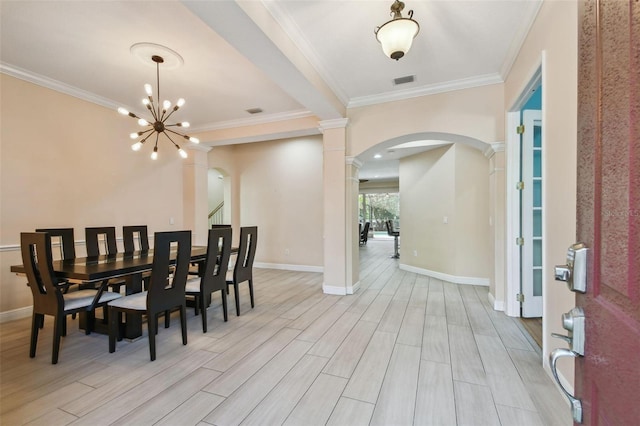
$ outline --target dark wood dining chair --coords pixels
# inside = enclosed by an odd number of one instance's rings
[[[118,252],[117,248],[116,231],[116,227],[87,227],[85,230],[85,237],[87,256],[90,257],[94,257],[102,255],[114,255]],[[108,280],[108,286],[116,292],[120,292],[121,287],[126,285],[126,281],[124,279],[117,278]]]
[[[174,232],[158,232],[154,234],[154,242],[153,261],[150,281],[147,291],[129,295],[113,301],[109,303],[109,353],[115,352],[116,346],[116,340],[121,340],[121,333],[122,313],[142,315],[147,314],[148,335],[151,361],[156,360],[156,344],[155,339],[158,329],[157,321],[159,313],[167,313],[176,308],[180,310],[183,346],[187,344],[187,328],[185,288],[191,253],[191,231],[176,231]],[[170,275],[172,245],[174,245],[177,253],[173,273]]]
[[[208,242],[207,253],[202,276],[188,280],[186,286],[186,295],[195,297],[195,315],[201,312],[203,333],[207,333],[207,309],[210,297],[213,292],[220,291],[222,299],[223,318],[225,322],[228,320],[227,305],[226,282],[226,278],[231,250],[232,229],[229,227],[218,228],[210,229],[208,233]]]
[[[76,258],[74,234],[74,228],[37,228],[35,232],[45,232],[49,234],[51,238],[52,248],[52,253],[54,252],[53,247],[57,246],[61,255],[58,257],[62,260],[72,260]],[[63,286],[65,292],[68,291],[71,281],[64,279],[58,279],[58,285]]]
[[[52,364],[58,363],[61,336],[66,336],[66,315],[74,313],[86,311],[88,319],[86,333],[89,334],[93,325],[95,308],[122,296],[116,293],[92,289],[87,289],[75,291],[64,294],[53,271],[53,261],[50,234],[42,232],[34,232],[32,233],[21,233],[21,251],[23,263],[33,298],[33,307],[30,348],[30,358],[35,357],[39,330],[44,321],[44,315],[50,315],[54,317],[54,327],[52,353]]]
[[[87,227],[85,230],[85,235],[87,256],[91,257],[103,255],[112,255],[117,254],[116,227]]]
[[[370,222],[365,222],[364,226],[360,234],[359,241],[359,246],[366,245],[368,240],[368,235],[370,227]]]
[[[148,231],[146,225],[139,225],[135,226],[123,226],[123,235],[124,253],[130,253],[136,251],[148,251],[149,249]]]
[[[35,232],[45,232],[50,235],[52,244],[57,240],[58,245],[60,252],[60,259],[65,260],[71,260],[76,258],[74,235],[74,228],[37,228]]]
[[[234,292],[237,317],[240,315],[239,289],[239,283],[248,282],[250,296],[251,308],[254,308],[254,301],[253,278],[252,274],[253,270],[253,264],[255,256],[257,243],[258,231],[257,226],[251,227],[241,227],[239,247],[235,264],[230,278],[227,279],[227,290],[229,285],[233,285]]]

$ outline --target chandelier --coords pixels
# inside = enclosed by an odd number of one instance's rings
[[[158,157],[158,140],[162,133],[177,149],[182,158],[187,158],[187,153],[174,141],[170,135],[183,138],[193,143],[199,143],[199,139],[181,133],[170,128],[171,127],[178,127],[185,128],[189,127],[189,122],[178,122],[174,124],[168,124],[166,123],[173,113],[183,106],[186,101],[182,98],[178,99],[177,103],[171,108],[171,101],[165,100],[160,105],[159,68],[160,64],[164,62],[163,56],[154,55],[150,58],[156,64],[157,78],[156,90],[158,98],[157,105],[154,100],[152,88],[150,84],[145,84],[144,86],[147,96],[142,102],[150,112],[153,120],[149,121],[136,115],[122,107],[118,108],[118,112],[123,115],[127,115],[138,120],[138,124],[146,129],[136,132],[130,134],[131,139],[140,139],[131,146],[132,150],[139,151],[147,140],[155,135],[155,142],[151,158],[155,161]]]
[[[413,9],[408,12],[409,18],[403,18],[401,13],[405,6],[403,2],[395,0],[390,8],[392,19],[374,30],[377,40],[381,43],[383,51],[385,55],[397,61],[405,55],[411,47],[413,40],[419,31],[419,25],[413,18]]]

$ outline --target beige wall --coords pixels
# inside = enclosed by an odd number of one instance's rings
[[[543,204],[546,210],[543,220],[543,231],[545,238],[543,248],[543,265],[544,269],[543,286],[544,308],[543,331],[544,336],[543,359],[546,365],[549,351],[556,347],[565,347],[564,343],[550,337],[551,332],[565,333],[561,326],[561,315],[575,306],[575,296],[561,283],[555,282],[553,276],[553,265],[564,262],[567,247],[575,241],[576,181],[577,90],[577,41],[578,23],[577,2],[545,1],[505,83],[505,106],[510,109],[541,62],[544,53],[543,82],[543,171],[544,175],[543,192]],[[569,383],[573,383],[573,363],[568,361],[560,364],[560,371]]]
[[[454,227],[456,251],[456,275],[463,277],[476,277],[488,280],[492,273],[493,267],[493,253],[491,249],[490,227],[489,218],[490,214],[489,173],[489,160],[479,150],[460,144],[455,144],[455,211],[454,222],[448,221]]]
[[[0,73],[2,94],[1,99],[2,122],[0,128],[0,192],[1,196],[0,221],[0,313],[31,305],[31,296],[23,278],[9,272],[10,265],[22,263],[18,250],[20,232],[33,230],[37,227],[75,227],[75,239],[84,241],[84,228],[88,226],[116,226],[120,238],[122,225],[147,224],[150,232],[183,229],[183,165],[173,146],[167,143],[159,146],[160,158],[154,162],[149,157],[151,151],[148,146],[136,153],[130,149],[131,142],[128,135],[138,127],[134,120],[121,116],[115,111],[62,94]],[[78,255],[84,254],[84,245],[77,246]],[[175,224],[169,225],[171,217]]]
[[[410,230],[401,234],[402,255],[401,263],[412,268],[416,268],[437,274],[445,274],[460,282],[478,282],[477,278],[487,282],[493,270],[489,221],[489,188],[488,161],[479,150],[460,144],[454,144],[402,159],[400,163],[400,190],[401,230]]]
[[[348,150],[347,155],[356,156],[370,148],[386,141],[406,135],[424,132],[439,132],[470,137],[486,143],[500,142],[504,141],[504,93],[502,84],[492,85],[462,90],[350,109],[348,113],[349,120],[348,133]]]
[[[448,216],[451,223],[455,223],[455,146],[451,145],[401,159],[400,166],[400,199],[402,264],[450,275],[456,275],[456,241],[454,227],[450,224],[443,224],[443,217]]]
[[[223,178],[220,178],[221,174],[218,170],[214,169],[208,169],[208,211],[211,212],[215,208],[222,202],[224,201],[224,182]]]
[[[233,213],[237,211],[238,220],[234,227],[234,234],[239,234],[239,227],[257,225],[259,232],[256,262],[269,264],[307,266],[321,268],[323,264],[322,227],[323,216],[322,189],[322,138],[318,136],[298,138],[213,148],[209,155],[209,166],[223,168],[231,178],[232,193],[238,197],[231,201]]]

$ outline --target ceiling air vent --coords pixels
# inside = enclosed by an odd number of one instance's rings
[[[256,114],[261,113],[264,111],[260,108],[251,108],[246,110],[249,114]]]
[[[409,75],[411,76],[406,76],[393,79],[393,83],[394,85],[398,85],[410,83],[415,81],[415,75]]]

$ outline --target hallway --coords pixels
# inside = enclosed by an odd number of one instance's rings
[[[202,334],[200,319],[189,310],[189,345],[181,346],[178,318],[173,318],[172,327],[158,331],[158,360],[149,363],[148,338],[119,343],[115,354],[109,354],[106,336],[95,334],[87,336],[77,330],[76,320],[68,319],[68,336],[63,339],[59,365],[50,365],[52,320],[48,318],[39,340],[37,358],[28,358],[30,318],[0,324],[1,397],[0,424],[65,424],[286,425],[571,425],[570,408],[542,368],[539,350],[515,320],[489,308],[486,287],[457,285],[399,270],[395,259],[390,259],[394,241],[372,239],[361,249],[361,288],[355,296],[333,296],[321,294],[322,274],[264,269],[255,269],[256,309],[250,310],[246,285],[241,287],[242,317],[236,317],[231,308],[228,323],[223,323],[219,296],[215,296],[209,315],[209,333]]]

